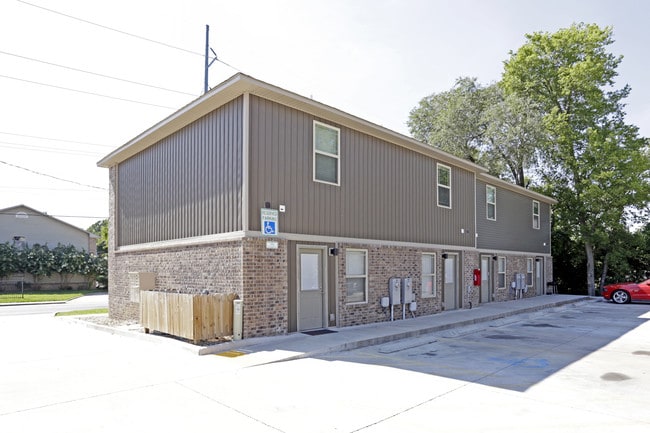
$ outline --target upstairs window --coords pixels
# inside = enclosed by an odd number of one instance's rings
[[[313,140],[314,144],[313,150],[314,181],[336,185],[340,185],[340,129],[315,121],[314,122]]]
[[[438,206],[447,208],[451,208],[451,168],[441,164],[437,164],[437,202]]]
[[[540,205],[538,201],[533,201],[532,204],[532,220],[533,228],[536,229],[540,229]]]
[[[496,188],[487,184],[486,189],[486,218],[489,220],[496,220]]]

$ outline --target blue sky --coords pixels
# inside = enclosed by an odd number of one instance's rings
[[[643,136],[650,136],[649,27],[650,3],[642,0],[567,0],[561,1],[489,0],[421,1],[411,0],[315,0],[253,1],[189,0],[179,1],[119,0],[96,2],[77,0],[3,0],[0,6],[0,159],[0,171],[0,209],[22,203],[84,228],[108,214],[108,170],[95,167],[98,159],[202,94],[205,24],[210,25],[211,46],[225,64],[216,61],[210,69],[211,87],[239,71],[405,134],[408,114],[423,96],[449,89],[459,76],[473,76],[485,85],[499,80],[509,52],[517,50],[525,41],[524,34],[539,31],[553,32],[579,21],[613,26],[615,42],[609,51],[625,57],[619,69],[618,85],[630,84],[632,92],[627,101],[628,122],[638,126]],[[81,70],[156,86],[152,88],[80,72]],[[167,44],[152,43],[132,35]]]

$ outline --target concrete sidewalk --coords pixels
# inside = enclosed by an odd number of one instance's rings
[[[486,304],[470,309],[462,309],[402,320],[388,321],[380,323],[339,328],[330,328],[328,333],[317,335],[309,335],[298,332],[280,336],[251,338],[203,346],[198,346],[161,333],[145,334],[139,325],[131,325],[127,327],[111,327],[100,325],[80,319],[74,319],[90,327],[151,342],[178,347],[199,355],[207,355],[211,354],[236,357],[246,355],[237,363],[248,366],[317,356],[334,352],[350,350],[419,336],[434,332],[446,330],[543,310],[589,301],[594,302],[602,299],[593,297],[569,295],[544,295],[524,299]]]
[[[329,353],[354,349],[423,335],[429,333],[450,329],[537,311],[559,307],[579,302],[597,301],[601,299],[571,295],[545,295],[512,301],[488,303],[471,309],[453,310],[432,315],[373,324],[329,329],[334,332],[317,335],[309,335],[302,333],[294,333],[284,336],[253,338],[197,348],[197,354],[254,355],[260,363],[312,357]]]

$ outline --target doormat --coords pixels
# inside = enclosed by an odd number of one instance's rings
[[[337,331],[335,331],[327,329],[320,329],[318,330],[307,331],[301,332],[304,334],[313,336],[326,334],[333,333],[337,333]]]

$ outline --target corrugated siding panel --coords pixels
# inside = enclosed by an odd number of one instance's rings
[[[118,245],[127,245],[236,231],[241,230],[242,150],[242,99],[241,97],[207,115],[124,162],[118,166],[118,210],[119,214]]]
[[[509,190],[496,187],[496,222],[486,219],[486,182],[477,181],[477,229],[478,235],[477,248],[533,252],[538,253],[550,253],[550,205],[540,202],[540,230],[532,228],[532,205],[533,199]]]
[[[252,230],[260,230],[259,210],[267,201],[276,209],[281,203],[287,207],[286,213],[280,215],[280,232],[410,242],[435,243],[466,246],[474,246],[474,174],[452,166],[452,210],[441,208],[436,205],[436,162],[428,157],[367,135],[258,97],[251,97],[250,182],[250,226]],[[341,186],[334,186],[313,181],[313,119],[341,128]]]

